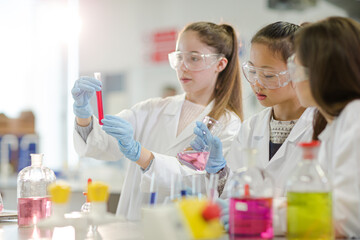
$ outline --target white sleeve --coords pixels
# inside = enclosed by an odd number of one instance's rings
[[[120,151],[117,140],[102,130],[102,127],[99,123],[97,118],[93,115],[93,128],[86,140],[86,143],[77,130],[75,128],[73,132],[74,142],[74,146],[77,153],[82,157],[90,157],[101,160],[106,160],[113,161],[118,160],[124,157],[123,153]],[[138,130],[137,129],[136,118],[136,112],[133,108],[124,110],[116,115],[126,120],[132,124],[134,131]]]
[[[155,173],[158,184],[165,187],[170,188],[171,176],[182,175],[185,182],[191,186],[191,180],[190,176],[197,174],[203,175],[203,182],[205,185],[207,181],[205,171],[201,172],[193,170],[188,167],[183,165],[178,161],[176,157],[166,155],[153,152],[154,156],[154,159],[148,171],[144,172],[141,182],[141,189],[144,190],[149,189],[152,174]],[[239,130],[241,123],[238,117],[231,117],[221,134],[219,136],[222,142],[223,146],[223,150],[224,156],[230,150],[230,146],[236,134]]]
[[[350,114],[350,115],[338,130],[334,140],[334,145],[332,150],[334,154],[332,165],[333,195],[333,205],[335,224],[335,228],[337,235],[349,237],[360,237],[360,157],[360,149],[359,145],[360,141],[360,123],[356,114]]]

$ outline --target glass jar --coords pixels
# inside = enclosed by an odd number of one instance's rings
[[[42,166],[43,158],[43,154],[31,154],[31,165],[21,170],[18,175],[17,182],[17,189],[18,211],[18,223],[19,227],[33,226],[35,224],[41,219],[45,218],[50,216],[51,212],[51,204],[50,195],[48,191],[48,186],[56,180],[56,177],[53,171],[46,167]]]
[[[302,147],[303,153],[303,159],[298,164],[294,173],[287,183],[287,239],[333,239],[332,212],[331,187],[329,181],[324,172],[321,168],[317,160],[317,153],[320,142],[318,141],[314,141],[307,143],[299,143],[299,146]]]
[[[229,184],[230,203],[229,204],[229,235],[230,239],[273,239],[273,219],[272,204],[274,192],[274,182],[272,177],[264,170],[256,166],[256,149],[245,149],[247,158],[247,166],[235,174]]]

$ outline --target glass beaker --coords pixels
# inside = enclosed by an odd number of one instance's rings
[[[200,171],[204,170],[210,153],[210,146],[206,145],[207,144],[202,144],[202,146],[199,146],[199,149],[194,149],[190,146],[186,148],[181,152],[177,154],[177,158],[182,164],[186,165],[191,168],[196,170],[200,170]],[[212,135],[215,136],[219,133],[222,127],[222,123],[217,120],[211,117],[207,116],[206,115],[202,121],[207,127]],[[195,140],[197,136],[195,136],[191,141]]]

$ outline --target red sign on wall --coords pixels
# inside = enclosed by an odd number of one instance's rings
[[[173,29],[169,30],[159,31],[157,31],[151,34],[150,41],[150,58],[151,62],[157,63],[166,62],[168,61],[168,54],[171,52],[175,51],[176,46],[177,34],[177,30]]]

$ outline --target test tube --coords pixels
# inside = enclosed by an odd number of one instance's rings
[[[215,173],[215,174],[214,173],[210,174],[208,189],[208,194],[209,192],[208,198],[209,198],[211,202],[215,202],[215,201],[218,197],[218,183],[219,175]]]
[[[199,199],[203,198],[202,197],[201,190],[201,176],[199,175],[192,175],[192,195],[198,198]]]
[[[97,103],[98,110],[98,114],[99,124],[102,125],[104,124],[100,121],[104,118],[103,110],[102,95],[102,91],[100,90],[101,91],[96,91]],[[95,71],[94,76],[97,80],[101,81],[101,74],[100,72],[96,72]]]
[[[150,205],[155,205],[156,203],[156,194],[157,194],[155,190],[155,173],[153,173],[151,178],[150,191]]]
[[[183,179],[181,175],[178,175],[177,182],[178,189],[176,190],[180,192],[180,197],[182,198],[186,198],[187,193],[186,192],[185,185],[183,181]]]
[[[176,189],[175,182],[175,175],[173,174],[171,175],[170,188],[170,200],[173,201],[175,200],[175,187]]]

